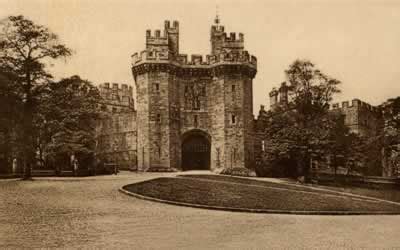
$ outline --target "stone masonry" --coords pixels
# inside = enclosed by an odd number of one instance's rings
[[[139,170],[144,171],[155,169],[185,169],[182,162],[183,156],[182,147],[185,140],[196,136],[205,138],[209,144],[209,169],[216,171],[232,167],[251,168],[253,159],[252,130],[253,126],[252,81],[256,74],[257,68],[257,60],[244,49],[244,35],[232,33],[228,36],[217,18],[211,28],[210,40],[211,44],[211,54],[204,57],[200,55],[192,55],[189,60],[187,54],[181,54],[179,50],[179,24],[176,20],[172,24],[165,20],[165,30],[146,31],[146,50],[132,55],[132,71],[136,86],[137,98],[136,124],[137,128],[137,154]]]
[[[121,168],[126,169],[137,169],[136,149],[137,139],[136,116],[136,112],[134,107],[133,92],[132,87],[125,84],[121,84],[113,83],[111,87],[109,83],[104,83],[99,86],[99,91],[103,101],[100,105],[104,112],[104,116],[99,122],[97,128],[97,143],[96,154],[98,159],[103,163],[116,164]]]

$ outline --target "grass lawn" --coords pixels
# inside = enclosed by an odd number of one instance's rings
[[[204,175],[198,175],[194,176],[166,177],[129,185],[123,188],[129,191],[144,196],[165,200],[193,204],[244,209],[261,209],[291,211],[318,211],[333,212],[337,211],[350,212],[395,212],[400,214],[400,205],[397,205],[384,202],[380,202],[343,195],[339,195],[329,191],[323,191],[315,190],[305,187],[245,179],[226,176]]]
[[[353,187],[349,186],[343,187],[330,186],[320,185],[312,185],[315,187],[322,188],[330,190],[344,192],[352,194],[367,196],[386,200],[390,201],[399,202],[400,204],[400,190],[392,189],[375,189],[369,188]]]

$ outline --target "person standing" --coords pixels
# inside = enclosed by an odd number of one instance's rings
[[[12,162],[12,174],[15,175],[16,175],[17,171],[17,160],[15,157]]]
[[[74,176],[77,176],[78,174],[78,160],[76,159],[75,158],[73,162]]]

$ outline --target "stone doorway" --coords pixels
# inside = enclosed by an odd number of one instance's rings
[[[192,132],[186,135],[183,139],[182,146],[182,171],[193,170],[210,170],[210,142],[208,138],[204,135],[200,133]]]

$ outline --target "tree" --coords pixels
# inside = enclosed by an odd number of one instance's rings
[[[395,97],[397,98],[389,99],[383,106],[382,104],[384,123],[384,127],[382,133],[378,135],[382,138],[382,160],[384,175],[389,175],[398,174],[398,171],[400,171],[400,97]]]
[[[101,112],[99,105],[101,98],[98,89],[87,80],[83,80],[78,76],[74,76],[64,79],[58,82],[51,82],[47,85],[45,94],[39,106],[39,112],[40,116],[37,116],[36,124],[40,124],[38,137],[39,139],[38,148],[41,153],[43,162],[47,162],[48,159],[59,160],[56,164],[68,163],[71,155],[76,156],[81,162],[87,160],[93,160],[95,147],[95,129],[98,119],[100,118]]]
[[[24,140],[23,153],[24,151],[24,179],[31,179],[31,167],[35,162],[35,143],[33,123],[35,108],[39,100],[35,99],[41,86],[51,78],[50,74],[47,70],[46,62],[55,59],[69,57],[72,51],[60,42],[57,35],[53,33],[46,27],[38,25],[22,16],[10,16],[0,24],[0,64],[6,71],[11,72],[17,77],[16,85],[16,89],[21,89],[24,103],[23,106],[23,114],[22,133]]]
[[[314,67],[316,66],[308,60],[297,60],[290,65],[288,70],[285,71],[291,89],[290,93],[292,101],[292,106],[301,117],[303,125],[307,126],[307,122],[319,117],[327,112],[334,95],[340,93],[338,86],[341,82],[324,74],[318,69]]]
[[[329,115],[329,105],[335,94],[340,93],[338,86],[341,82],[324,74],[314,66],[311,62],[307,61],[296,60],[285,72],[289,85],[289,94],[290,100],[287,107],[279,108],[273,111],[264,133],[264,141],[268,143],[267,150],[264,155],[264,159],[268,159],[266,165],[272,162],[276,163],[284,160],[291,164],[296,163],[296,174],[308,177],[311,157],[313,155],[321,155],[322,152],[328,149],[332,139],[330,134],[332,125],[337,123],[334,117]]]
[[[320,140],[322,142],[320,135],[323,135],[325,131],[320,129],[325,122],[326,117],[325,116],[329,110],[329,105],[335,94],[340,93],[340,89],[338,87],[340,81],[328,76],[315,67],[315,65],[309,61],[296,60],[295,62],[290,65],[288,70],[285,71],[287,78],[292,89],[291,94],[293,102],[293,106],[296,113],[296,123],[302,132],[299,135],[299,146],[302,164],[302,172],[306,177],[309,172],[311,153]]]
[[[15,76],[0,69],[0,165],[2,168],[0,172],[7,172],[7,167],[10,163],[12,159],[11,158],[16,156],[18,152],[16,145],[18,125],[21,118],[20,114],[18,111],[21,107],[22,102],[21,97],[18,92],[14,87]]]

